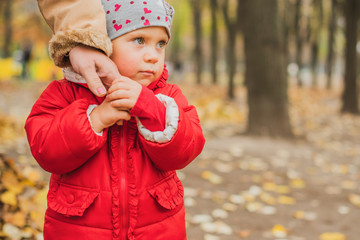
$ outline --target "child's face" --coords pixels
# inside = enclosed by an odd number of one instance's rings
[[[164,67],[165,55],[165,48],[169,39],[166,31],[164,27],[147,27],[145,28],[141,28],[125,34],[113,40],[113,52],[112,59],[118,67],[120,74],[138,82],[146,87],[152,82],[157,80],[161,75]]]

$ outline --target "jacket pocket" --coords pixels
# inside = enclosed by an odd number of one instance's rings
[[[148,192],[157,202],[159,204],[166,209],[170,210],[174,209],[178,206],[183,204],[184,189],[183,188],[181,181],[177,178],[176,174],[172,174],[159,182],[156,184],[148,188]]]
[[[62,214],[66,216],[82,216],[85,210],[92,204],[99,194],[98,190],[68,185],[62,183],[58,183],[54,190],[50,188],[49,193],[47,197],[48,203],[48,207],[54,211],[58,213]]]

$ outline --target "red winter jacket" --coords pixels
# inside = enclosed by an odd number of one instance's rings
[[[151,84],[154,94],[162,94],[162,100],[166,108],[166,129],[162,132],[151,132],[133,118],[122,126],[115,125],[103,131],[102,135],[96,134],[91,127],[88,117],[90,105],[99,105],[103,99],[97,98],[83,85],[65,80],[51,82],[35,104],[26,122],[25,128],[33,155],[43,169],[52,173],[48,195],[48,208],[45,215],[44,236],[46,240],[104,240],[108,239],[151,240],[185,240],[186,236],[182,185],[176,174],[175,170],[183,168],[187,165],[202,151],[204,139],[195,107],[189,106],[186,99],[177,86],[166,83],[167,70],[156,84]]]

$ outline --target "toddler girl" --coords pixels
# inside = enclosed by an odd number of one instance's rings
[[[183,197],[183,188],[174,170],[184,168],[201,152],[204,145],[204,139],[195,107],[190,106],[178,87],[167,83],[168,73],[165,66],[165,49],[170,37],[170,30],[174,9],[162,0],[122,1],[102,0],[107,22],[107,32],[113,44],[113,53],[112,58],[122,77],[112,83],[105,98],[99,98],[90,91],[84,79],[68,68],[63,71],[65,79],[51,82],[35,104],[26,122],[25,126],[32,153],[42,168],[52,173],[50,183],[48,197],[48,208],[45,215],[44,238],[62,240],[136,239],[141,240],[186,240]]]

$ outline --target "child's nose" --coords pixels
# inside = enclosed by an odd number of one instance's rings
[[[144,54],[144,58],[145,62],[156,63],[158,61],[159,57],[157,52],[156,49],[150,47],[148,48],[147,48]]]

